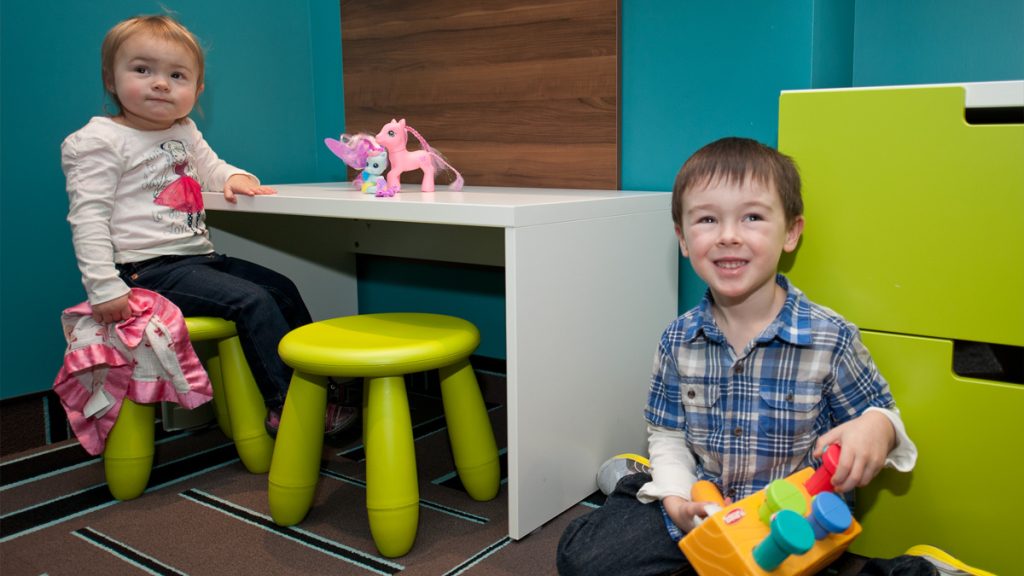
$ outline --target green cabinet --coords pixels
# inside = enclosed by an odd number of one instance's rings
[[[861,328],[866,344],[890,385],[920,456],[915,470],[908,475],[886,470],[858,495],[857,515],[865,530],[850,550],[868,556],[893,557],[915,544],[936,545],[970,564],[1002,574],[1018,570],[1023,557],[1018,541],[1024,502],[1015,489],[1024,470],[1024,384],[963,378],[953,372],[954,340],[1003,346],[1019,359],[1024,342],[1024,123],[969,125],[964,110],[973,98],[985,106],[1024,106],[1024,82],[1001,83],[784,92],[780,99],[779,149],[797,160],[804,184],[806,226],[800,248],[783,262],[782,269],[811,299],[836,310]]]

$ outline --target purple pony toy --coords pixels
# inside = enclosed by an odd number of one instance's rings
[[[360,175],[353,181],[353,186],[364,193],[373,194],[377,197],[393,197],[399,188],[389,185],[383,175],[388,165],[388,154],[386,149],[378,145],[371,135],[359,133],[354,135],[341,134],[340,139],[325,138],[325,143],[328,148],[349,167],[361,171]]]

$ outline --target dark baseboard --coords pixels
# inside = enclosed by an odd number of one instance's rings
[[[46,391],[0,400],[0,457],[65,440],[71,437],[70,428],[63,408],[57,395],[51,391]]]

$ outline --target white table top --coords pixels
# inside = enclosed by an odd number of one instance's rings
[[[664,192],[642,192],[599,190],[553,189],[467,186],[460,192],[447,191],[445,184],[438,185],[436,192],[424,193],[415,184],[403,184],[403,191],[390,198],[380,198],[353,190],[349,182],[273,185],[278,193],[272,196],[239,197],[236,204],[229,204],[220,193],[204,192],[205,208],[210,211],[234,211],[360,219],[497,227],[517,227],[664,210],[669,206],[671,194]]]

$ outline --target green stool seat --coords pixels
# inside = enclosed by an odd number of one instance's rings
[[[497,447],[484,402],[468,358],[479,344],[479,332],[473,324],[452,316],[417,313],[390,313],[351,316],[316,322],[292,331],[279,344],[280,357],[295,370],[283,412],[269,476],[268,496],[271,515],[278,525],[294,525],[304,518],[312,504],[319,473],[322,450],[327,376],[364,377],[363,406],[363,440],[366,454],[367,507],[370,527],[377,549],[387,557],[406,555],[414,543],[418,522],[419,500],[411,420],[403,374],[438,369],[443,402],[456,469],[469,495],[476,500],[489,500],[497,496],[500,480]]]
[[[218,354],[206,360],[205,367],[213,386],[215,408],[218,424],[227,436],[233,439],[240,458],[251,473],[264,473],[269,470],[273,451],[273,441],[265,431],[266,407],[243,354],[234,323],[223,319],[211,317],[189,317],[185,319],[191,342],[216,340]],[[103,455],[106,479],[112,495],[119,500],[129,500],[137,497],[143,493],[148,482],[154,455],[154,406],[137,404],[125,398],[115,424],[109,433]]]

